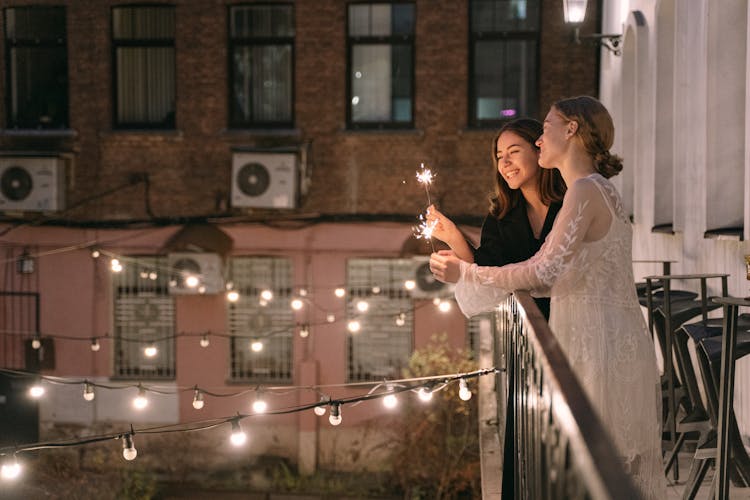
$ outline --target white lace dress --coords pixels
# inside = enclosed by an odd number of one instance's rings
[[[475,264],[461,263],[461,277],[456,287],[456,300],[466,316],[489,310],[509,291],[520,289],[529,290],[535,295],[549,295],[551,299],[550,325],[591,401],[617,445],[625,467],[646,499],[663,499],[666,495],[666,479],[662,471],[659,377],[654,347],[636,297],[631,260],[632,230],[614,186],[598,173],[575,182],[569,189],[552,230],[538,253],[525,262],[498,267],[479,267]],[[603,212],[611,214],[611,220],[603,235],[594,241],[592,219]]]

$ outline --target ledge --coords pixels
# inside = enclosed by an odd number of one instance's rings
[[[266,137],[300,137],[301,133],[300,129],[294,128],[238,128],[236,129],[232,128],[230,129],[224,129],[220,131],[220,135],[233,137],[238,136],[247,137],[245,136]]]
[[[11,137],[52,138],[74,138],[78,136],[78,132],[73,129],[0,129],[0,136]]]
[[[656,225],[651,228],[651,232],[653,233],[672,234],[676,234],[673,227],[673,223],[669,223],[661,224]]]
[[[704,239],[710,239],[727,240],[740,241],[744,240],[744,226],[729,226],[727,227],[722,227],[708,230],[704,232]]]

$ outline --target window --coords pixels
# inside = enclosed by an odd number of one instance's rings
[[[65,12],[65,7],[14,7],[5,10],[6,58],[7,91],[6,96],[6,127],[11,128],[40,129],[68,128],[68,84]]]
[[[537,116],[538,109],[537,82],[537,65],[540,9],[538,0],[470,0],[470,47],[469,124],[475,127],[496,126],[503,121],[523,116]]]
[[[112,20],[115,96],[115,126],[122,128],[175,128],[175,58],[174,45],[175,19],[173,7],[166,6],[113,7]]]
[[[414,28],[415,16],[413,3],[374,3],[370,4],[350,4],[348,11],[348,107],[347,120],[350,127],[356,128],[411,127],[413,123],[413,86]]]
[[[230,6],[230,38],[229,42],[230,58],[230,127],[247,127],[268,126],[293,127],[294,16],[292,4]]]
[[[113,274],[114,296],[114,321],[115,339],[114,343],[115,375],[121,377],[144,378],[175,378],[174,302],[168,291],[169,277],[167,271],[167,259],[163,257],[138,257],[126,259],[121,272]],[[156,355],[146,356],[146,347],[156,347]]]
[[[235,288],[240,294],[239,301],[229,304],[228,321],[231,338],[231,379],[235,381],[288,383],[292,381],[292,350],[293,332],[295,327],[294,316],[290,306],[292,282],[292,268],[290,259],[275,257],[236,257],[231,259],[230,268],[230,276]],[[272,298],[264,298],[261,294],[265,291],[271,291]]]
[[[348,350],[348,381],[381,380],[385,378],[400,378],[412,352],[413,310],[410,296],[404,287],[404,282],[415,278],[415,262],[410,259],[349,259],[347,266],[347,282],[349,290],[347,305],[347,313],[349,321],[358,321],[360,326],[358,331],[349,333]],[[362,300],[368,304],[367,312],[361,312],[357,305]]]

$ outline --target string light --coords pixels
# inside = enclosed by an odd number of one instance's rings
[[[316,416],[321,416],[325,415],[326,411],[326,406],[328,403],[329,399],[324,396],[322,396],[320,400],[321,405],[320,403],[319,405],[314,407],[313,410]]]
[[[116,273],[120,273],[123,269],[123,267],[119,260],[115,258],[112,258],[110,262],[110,268],[112,272]]]
[[[135,409],[142,410],[148,406],[148,399],[146,395],[145,391],[143,387],[139,385],[138,395],[133,399],[133,405]]]
[[[388,385],[388,392],[391,392],[391,394],[386,395],[383,399],[383,404],[385,408],[390,409],[395,408],[398,404],[398,398],[393,394],[392,394],[393,389],[393,385]]]
[[[92,248],[91,253],[91,257],[95,259],[97,259],[100,257],[101,253],[97,248]]]
[[[433,396],[432,390],[426,387],[423,387],[418,390],[418,396],[420,400],[424,402],[430,402]]]
[[[303,297],[306,297],[308,294],[308,290],[305,288],[300,288],[299,291],[299,295]]]
[[[7,460],[2,465],[0,469],[0,476],[4,480],[13,480],[17,479],[20,475],[21,471],[21,467],[14,454],[13,460]]]
[[[240,296],[238,292],[234,290],[231,290],[226,293],[226,297],[229,302],[234,303],[238,301]]]
[[[442,299],[438,297],[434,297],[432,300],[433,305],[438,306],[439,306],[442,301]]]
[[[145,347],[143,352],[145,356],[151,358],[155,357],[158,353],[158,348],[153,342]]]
[[[39,350],[41,347],[41,339],[40,341],[39,337],[36,337],[32,340],[31,345],[31,347],[35,350]]]
[[[345,292],[346,293],[344,288],[339,287],[334,290],[334,293],[336,297],[341,298],[345,296]]]
[[[45,393],[45,388],[42,386],[40,381],[38,381],[34,383],[29,390],[29,394],[32,398],[37,399],[41,398]]]
[[[262,397],[262,391],[258,389],[256,392],[256,396],[254,401],[252,405],[253,412],[256,413],[261,414],[266,412],[268,406],[266,402]]]
[[[331,425],[336,426],[340,425],[342,421],[341,410],[341,404],[337,402],[331,404],[331,408],[329,417],[329,421]]]
[[[415,281],[413,280],[406,280],[404,283],[404,287],[405,289],[410,291],[415,289],[416,285]]]
[[[449,312],[452,308],[452,306],[450,302],[446,300],[439,302],[438,307],[439,311],[445,313]]]
[[[85,382],[84,388],[83,395],[84,400],[89,401],[93,401],[95,398],[95,394],[93,386],[89,383]]]
[[[205,294],[206,290],[206,287],[203,285],[202,285],[198,287],[198,292],[201,294]]]
[[[270,289],[266,289],[261,292],[260,297],[262,299],[267,302],[272,300],[274,296],[273,292]]]
[[[193,275],[187,275],[184,281],[186,286],[190,288],[194,288],[198,287],[199,283],[199,280],[197,276]]]
[[[98,338],[93,338],[91,341],[91,345],[90,347],[92,352],[97,352],[100,350],[101,346],[99,342]]]
[[[355,320],[352,320],[348,322],[347,326],[348,330],[352,333],[356,333],[360,331],[361,327],[361,325],[359,321]]]
[[[308,325],[304,325],[300,328],[299,333],[300,337],[303,338],[307,338],[309,335],[309,329]]]
[[[193,400],[192,405],[195,409],[199,410],[203,408],[205,403],[204,402],[204,398],[202,392],[196,388],[194,392],[194,396]]]
[[[399,313],[399,314],[396,318],[395,322],[397,326],[404,326],[405,324],[405,314],[403,313]]]
[[[268,301],[265,301],[267,300],[261,298],[260,300],[259,298],[259,305],[262,307],[266,307],[268,305]]]
[[[295,310],[300,310],[303,308],[304,304],[302,300],[298,298],[296,298],[292,300],[290,304],[292,309]]]
[[[199,342],[201,347],[204,348],[209,346],[210,342],[208,336],[209,335],[203,334]]]
[[[263,342],[262,342],[258,340],[255,340],[251,342],[250,346],[252,351],[254,352],[258,352],[262,351],[264,347]]]
[[[459,396],[461,400],[466,401],[470,400],[472,396],[472,392],[469,389],[466,380],[462,378],[459,382]]]
[[[326,321],[329,323],[331,323],[335,322],[335,316],[336,315],[328,313],[326,317]]]
[[[367,301],[361,300],[357,302],[356,307],[359,312],[363,313],[367,312],[369,308],[369,304]]]
[[[158,277],[157,273],[152,271],[153,272],[150,272],[148,276],[150,280],[155,281]]]
[[[230,443],[236,447],[244,445],[247,439],[247,436],[240,426],[239,420],[240,419],[236,418],[231,421],[232,431],[230,438]]]
[[[134,460],[137,456],[137,451],[134,445],[133,437],[134,436],[130,433],[123,436],[122,441],[123,451],[122,453],[125,460],[130,461]]]
[[[376,295],[380,294],[381,290],[382,289],[378,286],[373,286],[371,290],[374,295]]]

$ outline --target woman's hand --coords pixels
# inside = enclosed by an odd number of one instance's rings
[[[444,242],[453,248],[457,241],[463,240],[463,236],[452,221],[436,209],[434,205],[430,205],[427,209],[427,223],[431,225],[435,224],[434,228],[432,232],[432,237],[436,238]]]
[[[456,283],[460,277],[460,260],[452,251],[446,250],[442,250],[437,253],[431,254],[430,263],[430,268],[433,274],[439,281],[447,283]]]

